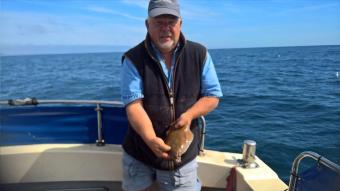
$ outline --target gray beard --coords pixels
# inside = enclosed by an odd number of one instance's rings
[[[170,42],[162,43],[158,43],[159,48],[163,50],[166,50],[171,51],[174,46],[172,45],[174,45],[174,41],[168,41]]]

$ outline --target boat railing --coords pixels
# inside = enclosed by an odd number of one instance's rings
[[[288,191],[295,191],[297,186],[297,182],[299,179],[298,171],[300,163],[304,158],[311,158],[317,161],[317,164],[321,164],[333,171],[338,175],[340,174],[340,166],[336,164],[324,157],[314,152],[310,151],[307,151],[300,153],[295,159],[292,166],[289,184],[289,188]]]
[[[34,98],[27,98],[23,99],[11,99],[4,101],[0,101],[0,105],[19,106],[31,105],[46,104],[80,104],[103,105],[101,104],[112,105],[122,107],[123,107],[123,103],[119,101],[112,101],[92,100],[42,100]]]
[[[72,104],[72,105],[76,104],[81,105],[96,105],[95,110],[97,113],[97,138],[96,142],[97,146],[104,146],[105,142],[103,138],[102,121],[102,115],[101,111],[104,109],[100,106],[103,105],[112,105],[118,107],[123,107],[123,103],[118,101],[110,101],[90,100],[39,100],[35,98],[27,98],[23,99],[12,99],[4,101],[0,101],[0,105],[19,106],[24,106],[44,104],[64,104],[68,105]]]
[[[201,133],[200,142],[200,155],[203,155],[204,151],[205,143],[206,125],[206,121],[204,117],[205,116],[201,116],[199,119],[200,123],[199,122],[200,128],[200,132],[201,130],[200,135]]]
[[[105,145],[105,140],[103,139],[102,120],[102,113],[103,107],[102,109],[101,105],[111,105],[117,107],[123,107],[123,103],[119,101],[112,101],[90,100],[42,100],[34,98],[27,98],[23,99],[12,99],[4,101],[0,101],[0,105],[17,106],[34,106],[42,104],[48,105],[55,104],[60,105],[58,104],[75,105],[73,104],[82,105],[96,105],[95,110],[97,113],[97,129],[98,133],[96,142],[98,146],[102,146]],[[200,154],[203,154],[204,150],[205,132],[206,123],[205,119],[202,115],[199,119],[199,124],[201,132],[200,143]]]

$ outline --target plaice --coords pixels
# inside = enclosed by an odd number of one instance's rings
[[[165,143],[171,147],[171,149],[169,152],[169,169],[174,169],[175,165],[181,162],[181,156],[186,152],[190,145],[192,141],[194,136],[190,129],[190,125],[189,125],[178,128],[173,127],[175,126],[170,126],[169,130],[167,132],[167,136],[165,142]]]

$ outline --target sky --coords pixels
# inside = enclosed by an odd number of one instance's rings
[[[144,22],[147,17],[148,0],[0,0],[0,54],[4,55],[17,54],[31,54],[53,52],[58,53],[87,52],[124,51],[140,42],[145,38],[146,32]],[[181,13],[183,20],[182,30],[187,39],[199,42],[210,49],[225,48],[270,47],[287,46],[334,45],[340,45],[340,0],[180,0]]]

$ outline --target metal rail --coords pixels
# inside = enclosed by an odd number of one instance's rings
[[[201,120],[201,132],[200,147],[200,155],[203,155],[204,153],[205,140],[206,128],[206,121],[204,117],[205,116],[202,116],[198,119]]]
[[[38,100],[35,98],[27,98],[23,99],[19,99],[3,101],[0,101],[0,105],[19,106],[25,106],[43,104],[66,104],[71,105],[69,104],[90,105],[96,105],[95,112],[96,110],[97,116],[97,129],[98,133],[96,142],[97,146],[104,146],[105,144],[105,140],[103,139],[102,126],[102,118],[101,111],[104,109],[100,106],[103,105],[112,105],[118,107],[123,107],[123,103],[118,101],[109,101],[89,100]]]
[[[295,189],[298,178],[298,168],[301,161],[303,159],[307,157],[311,158],[315,160],[319,163],[323,165],[336,172],[336,173],[340,173],[340,166],[336,164],[324,157],[314,152],[309,151],[305,151],[298,155],[295,159],[292,166],[289,184],[289,191],[294,191]]]
[[[76,104],[83,105],[85,104],[96,105],[95,111],[97,112],[97,120],[98,138],[96,142],[98,146],[102,146],[105,145],[105,140],[103,139],[102,132],[102,118],[101,111],[104,109],[100,106],[104,104],[116,106],[119,107],[123,107],[123,103],[119,101],[111,101],[89,100],[39,100],[35,98],[26,98],[24,99],[12,99],[4,101],[0,101],[0,105],[17,106],[25,106],[45,104]],[[205,131],[206,123],[205,119],[202,115],[199,119],[201,122],[201,131],[200,150],[200,154],[203,154],[204,150],[205,141],[205,137],[206,129]]]
[[[16,99],[4,100],[0,101],[0,105],[19,106],[29,105],[48,104],[92,104],[90,105],[103,104],[112,105],[116,106],[123,107],[123,103],[119,101],[111,101],[91,100],[39,100],[35,98],[27,98],[23,99]]]
[[[98,139],[96,141],[97,146],[104,146],[105,144],[105,142],[102,135],[102,118],[101,111],[104,109],[100,107],[100,104],[97,104],[97,108],[96,106],[95,110],[97,113],[97,123]]]

